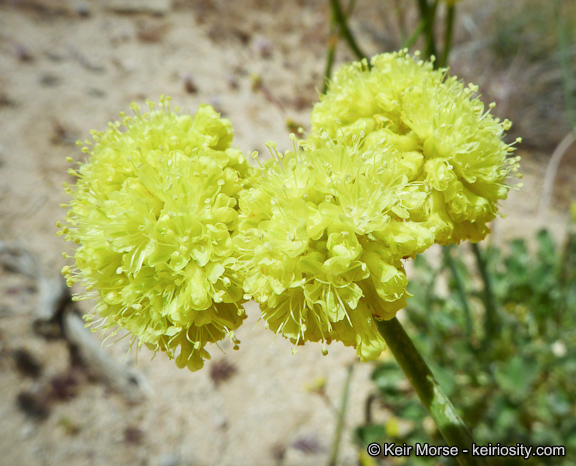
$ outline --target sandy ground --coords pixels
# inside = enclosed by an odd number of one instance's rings
[[[23,244],[39,257],[44,273],[55,276],[64,264],[62,239],[57,237],[55,222],[66,213],[59,205],[67,201],[60,184],[68,180],[66,157],[81,157],[73,142],[88,137],[90,128],[102,129],[132,102],[167,94],[186,111],[193,112],[199,103],[212,103],[235,127],[235,145],[245,152],[263,151],[267,140],[277,141],[280,148],[290,147],[288,122],[307,127],[310,110],[322,81],[329,15],[324,1],[250,2],[182,1],[170,6],[169,2],[143,2],[164,10],[159,14],[118,12],[131,1],[23,1],[0,1],[0,240]],[[327,463],[334,433],[335,415],[349,364],[354,364],[349,407],[339,464],[352,465],[359,461],[351,429],[362,422],[364,401],[373,389],[368,380],[372,365],[357,363],[354,350],[332,344],[329,355],[323,358],[319,345],[309,345],[292,355],[291,344],[265,330],[255,306],[249,305],[249,319],[237,333],[243,344],[237,353],[226,343],[211,350],[214,359],[197,374],[178,369],[163,355],[141,350],[137,364],[125,340],[106,349],[143,375],[149,388],[146,400],[137,402],[70,365],[69,351],[62,340],[47,340],[33,333],[31,313],[37,299],[32,283],[0,268],[0,465],[112,465],[116,464],[171,465],[314,465]],[[502,208],[509,218],[497,222],[492,242],[519,236],[528,237],[543,223],[535,217],[546,158],[524,151],[524,190],[513,192]],[[574,165],[563,164],[552,207],[545,221],[561,239],[566,225],[565,211],[574,181]],[[381,51],[373,11],[361,10],[352,25],[365,25],[360,34],[369,51]],[[223,366],[224,359],[235,368],[230,378],[217,384],[211,368]],[[32,406],[23,393],[52,393],[44,406]],[[325,397],[307,388],[319,378],[326,379]],[[38,371],[26,370],[23,352],[39,363]],[[352,58],[342,44],[338,59]]]

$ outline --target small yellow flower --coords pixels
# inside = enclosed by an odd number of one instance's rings
[[[83,150],[91,158],[71,172],[78,177],[76,185],[68,190],[72,197],[62,234],[70,241],[79,244],[74,254],[75,268],[65,267],[63,271],[69,284],[79,281],[99,299],[88,322],[98,313],[102,328],[115,334],[118,326],[127,329],[141,345],[166,352],[180,366],[197,371],[210,356],[204,347],[209,342],[219,341],[227,335],[237,344],[233,331],[243,322],[243,292],[239,281],[230,268],[236,262],[230,236],[238,222],[238,197],[252,171],[241,153],[231,148],[232,130],[229,120],[221,119],[211,106],[201,106],[195,116],[177,114],[169,109],[169,99],[162,98],[158,109],[149,101],[150,112],[142,114],[136,104],[132,105],[135,115],[114,123],[103,133],[93,132],[94,146],[88,140]]]

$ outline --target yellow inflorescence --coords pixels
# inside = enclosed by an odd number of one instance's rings
[[[118,326],[126,329],[142,344],[167,353],[181,367],[197,370],[209,356],[204,346],[228,336],[237,344],[234,332],[244,320],[242,301],[252,298],[259,302],[267,326],[299,346],[307,341],[330,343],[333,339],[355,348],[362,361],[377,358],[386,346],[374,320],[391,318],[405,305],[407,280],[403,262],[436,243],[443,244],[483,240],[510,188],[505,179],[518,170],[518,158],[508,158],[514,148],[501,140],[511,124],[493,117],[476,96],[477,89],[403,51],[379,55],[370,60],[343,66],[312,111],[312,134],[283,155],[272,142],[267,144],[273,157],[255,170],[238,150],[231,149],[232,127],[209,106],[201,106],[193,117],[170,111],[167,98],[144,114],[133,104],[134,116],[112,123],[105,133],[93,132],[94,142],[79,143],[90,159],[69,172],[78,178],[76,185],[64,187],[73,197],[61,233],[76,245],[75,266],[62,269],[70,284],[79,281],[99,299],[90,318],[99,314],[103,328],[114,332]]]
[[[422,207],[426,196],[409,183],[410,171],[392,153],[341,144],[326,139],[321,148],[296,149],[276,158],[266,162],[259,182],[243,192],[240,198],[240,223],[233,244],[243,252],[235,266],[244,273],[244,290],[260,304],[262,315],[271,329],[300,345],[308,341],[342,341],[345,345],[354,347],[362,360],[375,359],[386,346],[372,318],[392,318],[405,304],[407,280],[402,260],[428,248],[434,241],[433,232],[418,223],[407,220]]]
[[[228,120],[223,120],[210,106],[201,106],[195,116],[179,115],[169,109],[167,100],[162,100],[159,109],[150,103],[150,112],[142,114],[134,104],[135,115],[114,123],[103,133],[93,132],[94,146],[87,144],[84,148],[90,159],[73,172],[78,178],[75,188],[66,188],[73,196],[62,232],[68,240],[80,245],[75,252],[76,269],[65,267],[63,271],[70,285],[79,280],[88,290],[95,289],[98,302],[93,312],[102,318],[101,326],[114,332],[118,325],[126,329],[143,344],[176,358],[177,365],[197,370],[209,356],[204,348],[207,342],[216,342],[228,335],[236,342],[233,332],[243,320],[241,283],[231,270],[235,260],[230,241],[238,220],[238,197],[250,174],[250,169],[241,153],[230,148],[233,131]]]
[[[497,216],[499,201],[505,199],[510,188],[506,183],[507,176],[518,171],[518,158],[507,158],[515,149],[502,141],[503,134],[512,124],[508,121],[501,122],[490,114],[475,95],[478,89],[473,85],[466,86],[455,77],[447,77],[446,69],[434,70],[431,62],[424,62],[403,52],[378,55],[371,60],[371,68],[366,61],[343,66],[336,75],[327,92],[315,106],[311,116],[313,133],[310,141],[317,146],[323,145],[322,133],[327,132],[331,139],[350,139],[352,135],[363,135],[363,147],[396,153],[400,164],[407,166],[412,174],[410,178],[427,197],[425,208],[410,219],[426,223],[435,233],[435,242],[442,244],[458,243],[463,240],[480,241],[490,232],[487,224]]]

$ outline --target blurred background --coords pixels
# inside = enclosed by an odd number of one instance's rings
[[[194,113],[199,103],[209,103],[233,123],[236,148],[266,153],[265,141],[276,141],[280,150],[292,147],[288,135],[300,127],[309,131],[309,114],[322,89],[332,26],[329,0],[236,0],[0,0],[0,463],[5,465],[108,464],[177,465],[233,465],[402,464],[367,457],[364,447],[372,441],[443,443],[438,433],[389,353],[374,363],[359,364],[353,350],[333,343],[323,358],[320,345],[308,344],[293,355],[291,344],[265,330],[256,305],[247,304],[248,320],[236,334],[243,343],[237,352],[226,342],[210,350],[213,359],[198,373],[180,370],[163,355],[141,349],[137,359],[126,338],[104,351],[126,371],[124,385],[94,365],[70,338],[59,317],[41,318],[47,307],[59,308],[49,297],[65,260],[60,253],[67,247],[57,235],[56,221],[65,216],[63,182],[73,182],[66,158],[83,159],[74,142],[88,138],[91,129],[102,130],[133,102],[170,95],[183,112]],[[493,222],[493,233],[476,252],[466,245],[448,250],[434,248],[411,267],[411,292],[415,295],[400,317],[481,444],[566,445],[567,458],[534,458],[527,464],[574,464],[576,457],[576,335],[575,244],[569,207],[576,197],[576,147],[573,143],[576,54],[576,4],[571,1],[527,0],[462,0],[458,5],[449,65],[452,74],[479,85],[484,103],[496,102],[495,115],[514,121],[508,139],[524,138],[516,153],[522,156],[523,189],[513,190],[501,209],[508,217]],[[417,3],[404,0],[359,0],[350,7],[349,27],[367,55],[400,49],[419,22]],[[336,48],[335,65],[356,58],[344,40]],[[437,32],[440,43],[447,10],[441,3],[437,11]],[[341,438],[336,435],[337,420],[345,420]],[[492,459],[492,464],[516,464],[517,460]],[[421,464],[444,464],[440,459],[428,459]],[[81,302],[81,311],[89,311],[92,303]],[[347,404],[341,398],[348,387]],[[403,464],[419,464],[412,458]]]

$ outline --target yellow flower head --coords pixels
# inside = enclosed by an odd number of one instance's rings
[[[434,236],[429,229],[407,219],[421,208],[426,196],[409,182],[410,169],[398,163],[396,154],[391,151],[375,150],[371,147],[361,149],[361,143],[345,145],[326,137],[322,147],[299,149],[281,155],[270,145],[276,158],[266,162],[258,183],[240,194],[240,222],[234,242],[241,253],[235,266],[244,275],[244,290],[260,303],[263,317],[271,329],[299,345],[309,341],[342,341],[345,345],[354,347],[362,360],[375,359],[386,345],[377,330],[373,317],[390,319],[405,304],[407,280],[401,260],[423,251],[433,243]]]
[[[502,141],[503,134],[512,124],[508,121],[501,122],[486,111],[482,102],[475,96],[478,87],[471,85],[466,87],[455,77],[447,77],[447,69],[434,70],[432,63],[420,61],[404,52],[377,55],[371,59],[372,68],[365,61],[343,66],[336,75],[327,92],[315,106],[311,117],[313,134],[309,141],[318,148],[323,144],[321,135],[326,132],[333,140],[346,135],[365,134],[364,146],[395,152],[400,164],[408,167],[411,174],[410,181],[419,184],[421,191],[427,195],[426,207],[411,219],[425,222],[434,230],[437,242],[441,244],[457,243],[463,240],[481,241],[489,231],[487,224],[496,217],[499,201],[505,199],[510,188],[506,183],[507,175],[518,170],[518,158],[506,158],[514,149]]]
[[[97,313],[102,319],[102,328],[115,334],[118,326],[127,329],[141,345],[166,352],[180,366],[197,371],[210,356],[204,348],[206,343],[219,341],[227,335],[236,343],[233,332],[243,321],[241,284],[231,270],[235,262],[230,236],[238,222],[237,199],[251,172],[243,154],[229,147],[232,141],[232,126],[209,106],[200,106],[195,116],[181,115],[169,109],[169,99],[162,98],[160,108],[149,102],[150,112],[142,114],[136,104],[131,105],[136,115],[114,123],[103,133],[93,132],[94,146],[88,140],[83,150],[91,158],[71,172],[78,177],[76,185],[66,190],[72,195],[65,227],[61,231],[67,240],[79,244],[74,254],[75,268],[65,267],[63,271],[69,284],[79,281],[89,290],[95,289],[98,301],[89,320]]]

